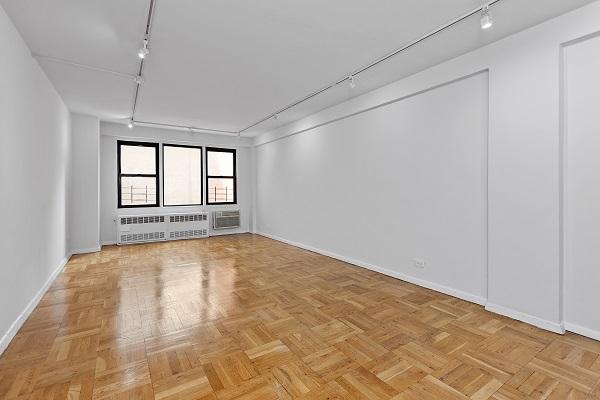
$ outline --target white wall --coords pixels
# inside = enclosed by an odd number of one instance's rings
[[[595,36],[565,47],[564,56],[565,88],[565,172],[565,287],[565,322],[567,329],[593,337],[600,340],[600,313],[598,309],[600,302],[600,133],[600,116],[598,109],[600,102],[600,36]]]
[[[0,253],[2,257],[0,272],[0,353],[3,351],[42,295],[54,276],[66,261],[68,254],[68,229],[67,212],[69,171],[70,117],[68,110],[44,74],[10,20],[0,6],[0,187],[4,213],[0,233]]]
[[[317,128],[257,148],[257,216],[259,232],[324,250],[385,270],[388,274],[404,277],[410,275],[451,292],[460,291],[463,296],[482,303],[486,296],[486,271],[487,257],[485,236],[487,216],[487,73],[483,73]],[[414,267],[414,259],[423,259],[427,265],[423,269]]]
[[[137,126],[131,130],[125,125],[101,122],[100,126],[101,138],[100,184],[101,230],[101,240],[103,244],[116,243],[116,229],[115,220],[117,215],[132,214],[166,213],[239,209],[241,217],[241,227],[237,229],[210,232],[211,235],[226,234],[246,232],[252,230],[251,225],[252,198],[251,187],[252,179],[251,140],[247,138],[239,138],[230,136],[194,133]],[[189,144],[207,147],[216,147],[237,148],[237,164],[238,172],[237,177],[238,205],[165,207],[133,208],[117,209],[117,173],[116,144],[119,139],[146,141],[164,143]]]
[[[71,250],[75,253],[86,253],[100,250],[100,214],[99,191],[100,148],[99,121],[98,117],[76,114],[72,114],[71,132],[72,136],[71,155],[71,181],[69,214],[70,212],[70,236]]]
[[[484,70],[489,70],[488,237],[488,285],[487,308],[558,332],[562,331],[561,288],[560,149],[560,52],[562,44],[600,30],[600,1],[587,6],[369,93],[310,116],[257,138],[256,145],[266,148],[256,153],[268,154],[267,148],[280,145],[276,141],[285,136],[311,130],[345,116]],[[348,257],[354,246],[365,246],[348,234],[336,248],[329,248],[332,243],[319,240],[313,245],[327,251],[336,251]],[[340,137],[336,145],[341,149],[356,144],[346,141],[356,139],[342,137],[348,124],[332,124],[328,131],[330,136]],[[342,204],[356,190],[352,187],[340,186],[336,196]],[[315,135],[299,135],[295,142],[298,149],[309,147]],[[257,226],[273,229],[270,233],[277,236],[292,235],[279,227],[269,228],[258,214]],[[302,194],[293,186],[281,184],[280,189],[290,191],[289,197]],[[257,164],[263,166],[259,174],[274,174],[258,155]],[[378,206],[365,201],[356,212],[367,212]],[[269,200],[259,195],[256,203],[262,208],[269,207]],[[389,240],[384,229],[370,243]],[[325,218],[336,209],[322,207],[319,216]],[[356,171],[350,166],[346,166],[345,177]],[[392,253],[377,257],[391,259]],[[264,193],[260,181],[257,190]],[[285,170],[293,167],[273,166]],[[294,214],[297,210],[289,208],[289,213]],[[399,165],[406,161],[398,158]],[[300,226],[296,219],[293,226]],[[375,255],[379,248],[373,248]]]

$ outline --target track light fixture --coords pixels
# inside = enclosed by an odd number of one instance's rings
[[[140,59],[144,59],[149,55],[148,40],[146,37],[143,41],[143,45],[142,46],[138,51],[138,56]]]
[[[349,76],[348,79],[349,83],[349,87],[352,89],[354,89],[356,86],[355,80],[354,76]]]
[[[133,78],[133,79],[135,83],[139,85],[143,85],[144,83],[144,79],[142,75],[138,75]]]
[[[489,12],[489,4],[487,4],[483,6],[482,11],[480,22],[482,30],[487,30],[493,26],[493,20]]]
[[[128,124],[128,128],[131,129],[134,127],[134,123],[132,118]]]

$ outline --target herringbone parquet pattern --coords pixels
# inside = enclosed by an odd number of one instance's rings
[[[413,400],[445,399],[504,400],[535,399],[600,399],[600,343],[570,334],[560,336],[484,311],[482,307],[255,235],[235,236],[124,247],[106,246],[101,253],[73,257],[0,359],[0,399],[207,399],[380,399]]]

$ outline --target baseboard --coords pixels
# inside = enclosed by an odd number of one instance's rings
[[[55,279],[62,271],[71,257],[72,253],[68,253],[60,263],[58,267],[54,270],[42,287],[28,304],[21,314],[20,314],[0,340],[0,357],[8,347],[10,343],[19,330],[36,307]]]
[[[117,243],[116,240],[111,240],[107,241],[103,241],[101,242],[101,246],[114,245],[118,244]]]
[[[211,237],[220,236],[233,235],[249,233],[249,231],[247,230],[234,229],[232,230],[216,231],[211,229],[209,235]]]
[[[537,317],[503,306],[487,302],[485,309],[491,312],[512,318],[549,331],[561,334],[565,334],[565,328],[562,323],[559,323]]]
[[[76,254],[84,254],[97,252],[101,251],[101,245],[97,245],[99,246],[89,248],[77,249],[72,250],[71,253],[71,254],[75,255]]]
[[[565,330],[573,333],[591,338],[600,341],[600,331],[595,330],[578,325],[573,323],[565,322],[564,325]]]
[[[474,303],[481,305],[486,305],[486,299],[482,297],[466,292],[429,281],[402,273],[394,271],[367,263],[324,250],[320,249],[297,242],[292,241],[276,236],[262,232],[257,231],[256,234],[300,248],[326,256],[357,266],[392,277],[423,287],[455,297]]]

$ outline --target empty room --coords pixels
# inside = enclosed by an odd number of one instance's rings
[[[277,0],[0,0],[0,190],[3,210],[0,234],[0,400],[293,400],[600,400],[600,0]]]

